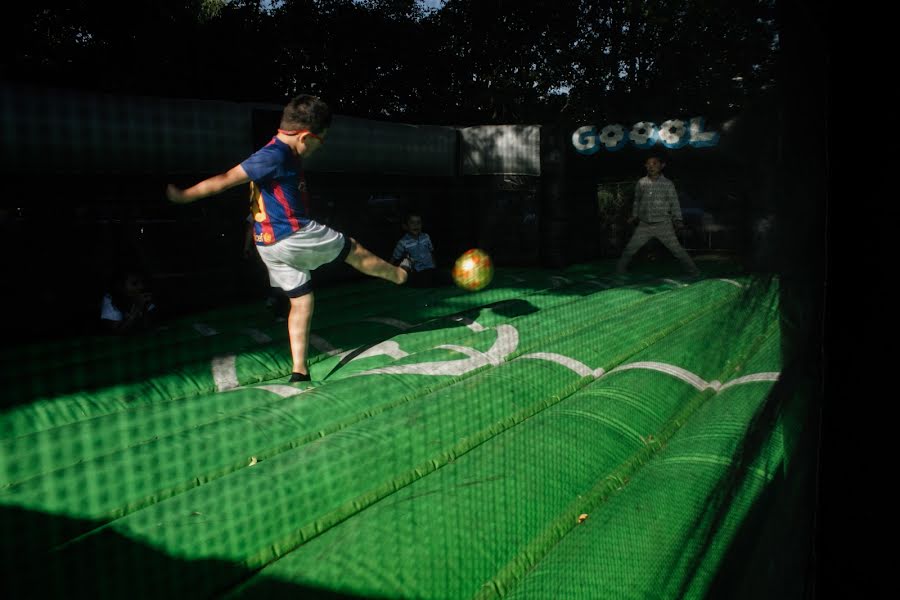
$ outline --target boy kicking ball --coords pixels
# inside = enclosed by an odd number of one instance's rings
[[[311,271],[327,263],[341,260],[363,273],[402,285],[408,280],[408,272],[377,257],[353,239],[313,220],[308,213],[309,200],[301,162],[324,144],[332,118],[330,109],[321,99],[308,95],[299,95],[291,100],[285,107],[278,132],[269,143],[241,163],[222,174],[211,177],[183,190],[169,184],[167,190],[168,199],[174,203],[185,204],[220,193],[235,186],[250,182],[253,195],[254,237],[256,248],[267,268],[272,285],[283,290],[290,301],[288,328],[293,366],[289,382],[310,381],[307,363],[309,332],[314,306]]]

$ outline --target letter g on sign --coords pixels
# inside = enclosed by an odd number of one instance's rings
[[[584,155],[591,155],[596,153],[601,148],[598,144],[596,126],[585,125],[575,130],[572,135],[572,142],[576,151]]]

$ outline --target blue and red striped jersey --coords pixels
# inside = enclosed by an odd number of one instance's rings
[[[254,220],[254,238],[257,245],[270,245],[294,233],[309,223],[309,201],[301,161],[285,143],[274,137],[269,143],[240,164],[251,179],[251,209]]]

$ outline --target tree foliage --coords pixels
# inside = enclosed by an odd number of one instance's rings
[[[772,84],[778,47],[774,0],[554,0],[444,0],[438,8],[419,0],[135,0],[126,7],[106,0],[81,0],[53,9],[19,3],[7,7],[18,26],[6,36],[0,74],[6,80],[122,93],[280,103],[300,91],[323,95],[343,114],[426,123],[491,123],[680,116],[688,113],[728,116]]]

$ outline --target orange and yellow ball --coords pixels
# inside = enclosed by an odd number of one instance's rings
[[[468,291],[477,291],[483,289],[491,282],[494,272],[493,262],[487,253],[479,249],[470,249],[461,255],[455,262],[452,272],[453,279],[457,286]]]

